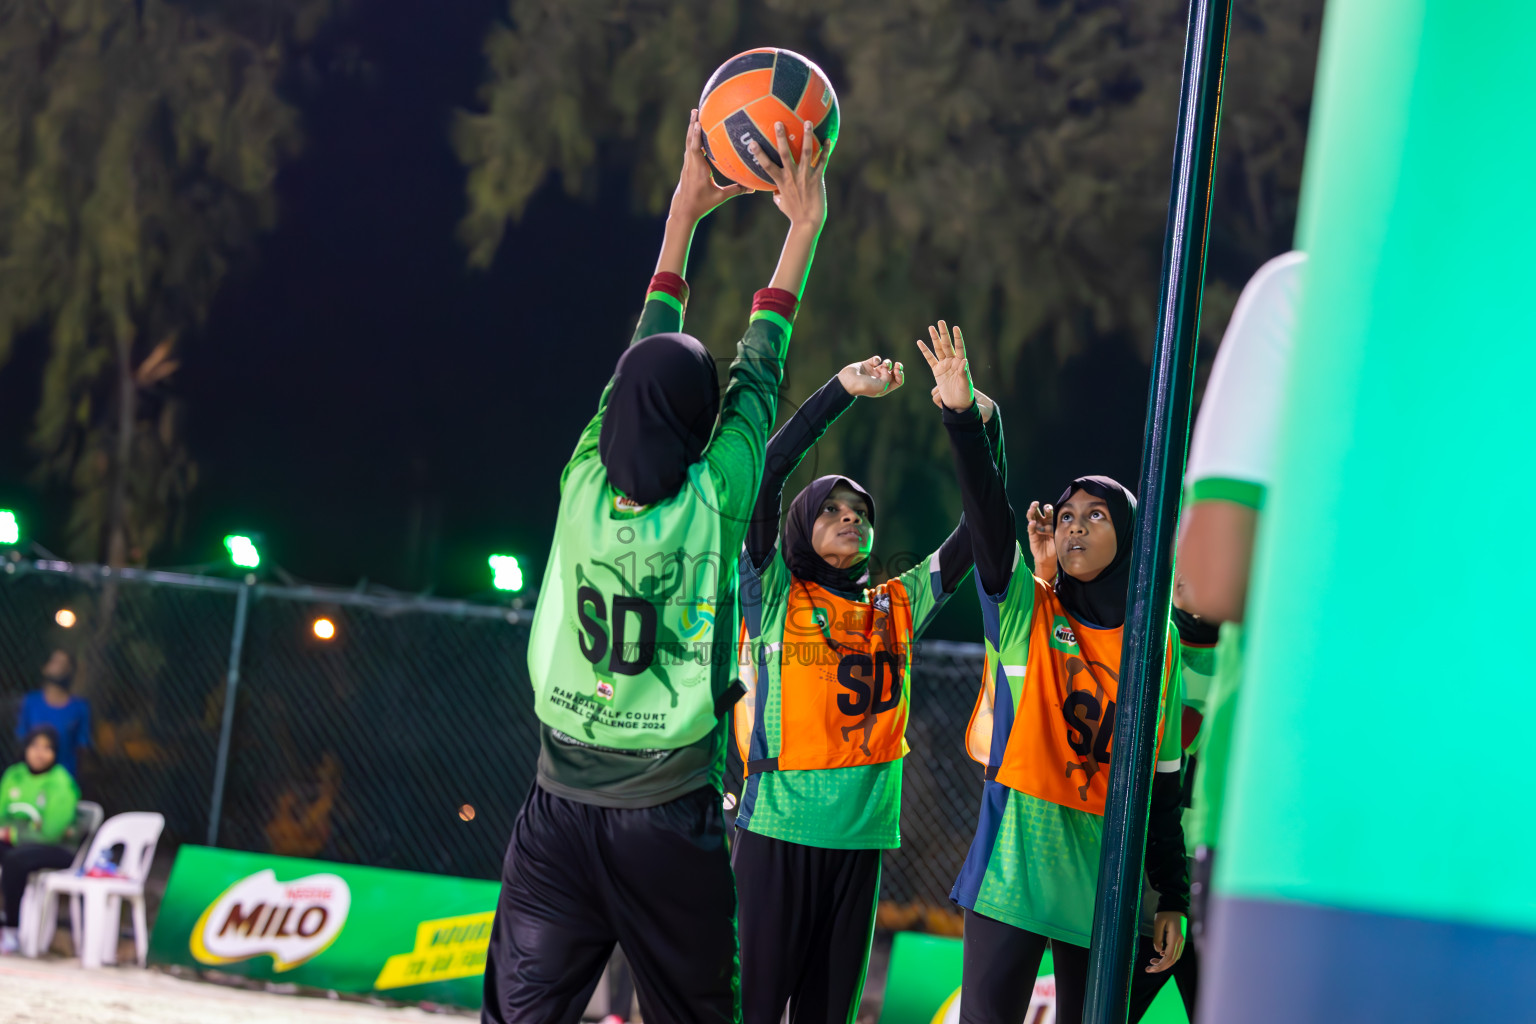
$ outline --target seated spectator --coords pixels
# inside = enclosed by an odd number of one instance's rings
[[[20,905],[30,874],[38,869],[63,869],[71,865],[76,851],[63,842],[74,821],[80,793],[73,776],[58,763],[59,735],[51,725],[43,724],[32,728],[23,739],[23,760],[9,767],[0,778],[0,889],[3,893],[5,924],[0,930],[0,954],[12,955],[17,951]]]
[[[78,752],[91,746],[90,704],[87,700],[72,695],[70,689],[76,665],[73,657],[69,652],[59,649],[53,651],[42,670],[43,686],[25,697],[15,733],[19,739],[25,737],[37,726],[45,724],[53,726],[58,738],[57,761],[73,776],[78,777]]]

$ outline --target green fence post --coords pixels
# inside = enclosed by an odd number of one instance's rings
[[[1230,9],[1230,0],[1191,0],[1190,4],[1163,261],[1158,330],[1150,382],[1129,595],[1099,877],[1091,944],[1084,1024],[1123,1024],[1126,1020],[1138,920],[1150,788],[1172,584],[1172,554],[1187,443]]]
[[[250,596],[254,585],[248,584],[239,588],[226,679],[226,693],[222,716],[210,805],[206,846],[216,846],[222,810],[240,669]]]

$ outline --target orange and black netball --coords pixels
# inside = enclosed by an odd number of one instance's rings
[[[746,51],[725,62],[706,83],[698,106],[705,151],[717,176],[756,190],[777,191],[772,180],[754,160],[748,148],[748,140],[756,140],[766,158],[779,165],[774,126],[777,121],[785,125],[791,154],[797,161],[804,160],[804,122],[811,121],[810,159],[824,159],[835,144],[838,132],[839,113],[836,95],[827,77],[815,63],[792,51],[770,47]]]

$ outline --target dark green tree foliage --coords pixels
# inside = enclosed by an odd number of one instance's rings
[[[44,330],[51,345],[32,439],[45,481],[61,482],[73,492],[66,548],[76,558],[142,562],[171,529],[197,474],[183,438],[180,403],[168,388],[178,335],[201,321],[233,261],[275,217],[275,172],[300,143],[296,111],[277,91],[277,80],[294,45],[312,37],[335,0],[0,0],[0,306],[0,366],[20,333]]]
[[[932,499],[955,494],[941,428],[923,409],[926,375],[912,341],[938,316],[965,327],[979,383],[1004,404],[1015,465],[1027,466],[1031,442],[1059,414],[1051,394],[1055,368],[1091,345],[1117,341],[1146,358],[1152,343],[1187,5],[1181,0],[1121,2],[926,0],[511,0],[507,19],[486,40],[489,69],[481,111],[460,116],[454,139],[468,170],[469,210],[460,227],[473,264],[486,265],[533,193],[553,174],[574,194],[590,193],[606,161],[630,165],[636,202],[644,211],[663,213],[674,181],[683,126],[709,73],[732,53],[765,43],[796,49],[822,64],[839,92],[843,129],[828,175],[830,215],[791,350],[787,395],[802,398],[845,363],[876,352],[905,360],[913,394],[851,417],[824,441],[818,464],[859,473],[877,494]],[[1290,247],[1322,0],[1237,0],[1234,13],[1205,336],[1212,350],[1244,278],[1263,260]],[[694,259],[690,328],[724,355],[752,291],[767,279],[783,220],[763,198],[748,196],[715,213],[704,259]],[[882,534],[882,551],[927,549],[948,514],[914,521],[908,507]]]

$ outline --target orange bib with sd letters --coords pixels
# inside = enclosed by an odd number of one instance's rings
[[[889,762],[905,756],[909,749],[904,738],[908,715],[908,686],[913,628],[910,601],[902,584],[894,581],[866,590],[867,603],[842,597],[816,584],[796,579],[790,589],[781,645],[774,655],[779,662],[778,680],[758,680],[778,687],[777,757],[747,763],[747,771],[829,769]],[[772,708],[772,694],[755,694],[753,703],[758,709]],[[766,721],[771,730],[774,717],[770,712]]]
[[[1027,664],[1016,665],[1004,660],[1001,666],[1010,687],[1021,688],[1008,743],[994,778],[1003,785],[1043,800],[1102,816],[1105,811],[1124,629],[1086,629],[1069,616],[1050,587],[1038,587],[1028,646]],[[1163,701],[1176,655],[1170,638],[1161,687]],[[1160,714],[1157,733],[1159,746],[1167,720]]]

